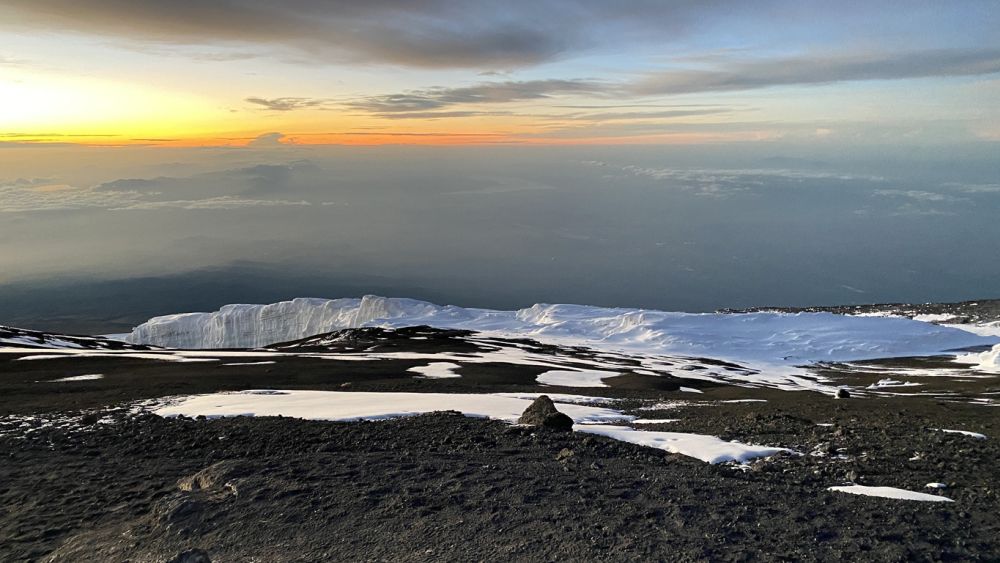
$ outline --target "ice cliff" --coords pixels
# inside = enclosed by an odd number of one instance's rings
[[[215,312],[179,314],[153,318],[134,329],[126,340],[132,343],[190,349],[259,347],[341,329],[366,326],[393,327],[422,325],[473,330],[493,335],[526,337],[553,343],[581,345],[651,354],[671,354],[720,358],[777,365],[933,354],[966,347],[992,345],[1000,342],[999,337],[977,335],[963,330],[904,318],[847,316],[828,313],[796,313],[698,314],[574,305],[538,305],[515,311],[505,311],[444,306],[411,299],[367,296],[332,300],[305,298],[265,305],[228,305]]]

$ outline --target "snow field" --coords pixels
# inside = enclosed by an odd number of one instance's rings
[[[514,423],[535,398],[529,394],[461,394],[349,392],[291,390],[258,390],[182,397],[151,407],[152,412],[161,416],[287,416],[313,420],[349,421],[386,419],[452,409],[467,416],[488,418]],[[550,395],[558,408],[574,420],[574,430],[606,436],[618,440],[689,456],[709,463],[744,462],[754,458],[771,456],[786,449],[727,442],[713,436],[684,433],[645,431],[609,423],[631,422],[632,417],[612,408],[575,404],[590,397]]]

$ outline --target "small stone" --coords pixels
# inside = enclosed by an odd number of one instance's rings
[[[837,399],[846,399],[851,397],[850,393],[848,390],[844,388],[839,388],[841,389],[838,389],[835,395],[836,400]]]
[[[575,454],[573,450],[567,448],[563,448],[556,456],[556,460],[561,462],[565,462],[572,458]]]
[[[99,414],[95,413],[87,413],[80,418],[80,423],[84,425],[92,425],[97,423],[100,418]]]

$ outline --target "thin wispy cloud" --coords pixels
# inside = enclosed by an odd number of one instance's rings
[[[950,189],[955,189],[968,194],[1000,194],[1000,184],[978,184],[956,183],[950,182],[944,184],[943,187]]]
[[[503,111],[427,111],[423,112],[391,112],[378,114],[379,117],[386,119],[429,119],[427,120],[479,117],[498,116],[513,115],[513,112]]]
[[[13,213],[59,211],[108,208],[136,203],[144,197],[141,193],[133,191],[106,191],[74,187],[66,184],[29,182],[15,182],[0,186],[0,213]]]
[[[25,60],[7,56],[3,55],[0,55],[0,67],[20,67],[27,66],[29,63]]]
[[[608,93],[613,86],[609,84],[588,80],[564,80],[551,79],[547,80],[489,82],[467,87],[439,87],[394,94],[371,96],[348,102],[345,106],[358,110],[379,114],[433,110],[459,105],[476,104],[504,104],[523,101],[549,99],[557,96],[568,95],[601,96]]]
[[[91,187],[80,187],[45,178],[24,178],[0,181],[0,213],[13,213],[84,210],[232,210],[259,207],[295,207],[313,205],[310,201],[288,197],[293,190],[294,174],[302,170],[315,171],[310,163],[303,161],[287,164],[263,164],[185,177],[125,178],[102,183]]]
[[[115,190],[92,188],[81,188],[63,184],[0,185],[0,213],[59,212],[89,210],[111,210],[115,211],[136,210],[164,210],[168,209],[191,210],[231,210],[262,207],[310,206],[310,201],[294,200],[251,198],[236,196],[220,196],[197,199],[171,200],[151,199],[164,195],[160,192],[147,192],[132,190]]]
[[[880,197],[899,198],[914,200],[918,202],[937,203],[951,203],[968,202],[968,198],[958,197],[947,194],[918,190],[883,189],[881,190],[876,190],[873,194]]]
[[[723,198],[760,189],[780,182],[784,185],[791,185],[819,180],[830,180],[845,182],[882,183],[884,178],[877,176],[865,176],[821,171],[779,168],[742,169],[675,168],[662,168],[633,165],[617,165],[602,161],[582,161],[587,166],[603,168],[611,172],[660,182],[672,189],[687,191],[696,195],[714,198]],[[887,192],[892,190],[877,190]]]
[[[278,200],[241,198],[232,196],[222,196],[218,197],[192,200],[151,201],[137,202],[125,206],[109,208],[113,211],[143,210],[147,211],[169,209],[194,210],[232,210],[259,207],[286,207],[291,206],[296,207],[313,205],[309,202],[302,200]]]
[[[702,108],[700,109],[678,109],[654,111],[609,112],[591,113],[576,113],[552,116],[553,118],[561,120],[589,121],[594,122],[640,120],[647,120],[668,119],[672,118],[726,114],[732,113],[733,110],[725,108]]]
[[[295,97],[285,97],[268,99],[259,97],[246,97],[245,101],[261,109],[273,111],[289,111],[305,109],[313,109],[322,108],[330,103],[329,100],[311,98]]]
[[[499,104],[531,100],[544,100],[559,97],[634,99],[696,93],[749,90],[779,86],[800,86],[841,82],[1000,74],[1000,49],[947,49],[894,53],[881,53],[861,55],[827,55],[769,59],[745,62],[731,62],[714,68],[659,71],[617,83],[585,79],[488,82],[473,86],[450,88],[442,87],[369,97],[346,103],[347,107],[379,114],[437,109],[467,104]],[[666,110],[646,113],[645,117],[665,117],[714,113],[710,107],[690,110]],[[622,118],[623,112],[604,114],[609,119]],[[560,106],[585,109],[603,107],[592,105]],[[643,117],[637,111],[632,117]]]
[[[841,82],[986,75],[1000,72],[1000,49],[993,48],[922,50],[895,53],[833,54],[734,62],[707,69],[668,70],[650,73],[629,86],[628,91],[637,96],[651,96],[750,90],[778,86],[826,84]]]

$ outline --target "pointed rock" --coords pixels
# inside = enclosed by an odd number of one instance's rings
[[[171,559],[166,563],[211,563],[211,559],[206,551],[199,549],[190,549],[182,552],[172,559]]]
[[[519,424],[543,427],[563,431],[568,431],[572,429],[573,421],[569,416],[557,410],[551,399],[545,395],[541,395],[524,411],[518,421]]]

